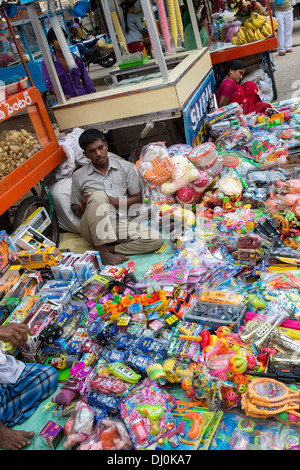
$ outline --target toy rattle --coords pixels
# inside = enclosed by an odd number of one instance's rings
[[[210,374],[214,376],[225,372],[230,371],[235,374],[242,374],[246,371],[247,367],[247,359],[242,356],[238,354],[234,355],[229,358],[227,367],[221,369],[213,370],[215,371],[210,371]]]

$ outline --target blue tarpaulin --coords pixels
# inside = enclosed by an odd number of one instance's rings
[[[98,9],[98,3],[92,0],[81,0],[74,6],[71,12],[72,16],[81,18],[89,11],[89,7],[93,12],[97,7]]]

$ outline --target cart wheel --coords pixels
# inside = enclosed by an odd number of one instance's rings
[[[50,205],[47,199],[37,196],[32,196],[27,198],[23,201],[19,205],[14,218],[13,226],[13,230],[16,230],[36,209],[40,207],[44,207],[49,215],[50,211]],[[44,233],[45,236],[52,241],[57,245],[59,240],[59,226],[57,218],[53,210],[52,220],[50,225],[46,229]]]

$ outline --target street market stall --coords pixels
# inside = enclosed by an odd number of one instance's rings
[[[102,5],[117,60],[117,66],[109,76],[112,80],[107,89],[88,96],[74,98],[66,103],[58,102],[53,111],[61,130],[71,130],[75,127],[96,127],[109,132],[109,138],[115,152],[122,155],[130,153],[132,146],[139,138],[140,134],[148,123],[155,123],[154,127],[161,123],[164,131],[163,138],[167,138],[169,143],[175,143],[184,138],[190,144],[201,141],[205,138],[203,128],[206,112],[212,105],[211,99],[214,92],[214,80],[209,52],[207,48],[202,48],[198,29],[196,27],[196,36],[199,48],[193,51],[185,51],[177,39],[179,28],[174,33],[174,27],[181,24],[178,17],[167,15],[163,0],[157,3],[165,14],[164,23],[160,16],[160,24],[163,31],[165,52],[162,48],[161,35],[158,31],[151,3],[146,0],[142,0],[141,4],[154,56],[154,59],[143,58],[132,63],[126,63],[126,44],[122,35],[118,18],[111,5],[105,0]],[[153,139],[153,132],[159,133],[155,129],[147,135]],[[169,4],[178,5],[177,0]],[[193,8],[190,0],[188,8]],[[128,125],[131,132],[129,138]],[[197,117],[195,118],[195,103]]]
[[[277,24],[276,18],[273,18],[269,0],[266,1],[269,10],[264,9],[261,5],[256,2],[221,2],[224,10],[221,14],[215,13],[210,15],[212,24],[212,28],[216,33],[216,42],[213,42],[210,48],[211,54],[211,59],[213,66],[225,63],[234,59],[244,59],[259,68],[260,64],[265,60],[267,73],[271,80],[273,91],[273,99],[276,100],[277,96],[277,90],[271,56],[272,51],[277,50],[277,38],[276,34]],[[253,3],[258,6],[253,10]]]
[[[40,93],[34,85],[26,63],[16,40],[12,26],[3,5],[1,5],[1,13],[5,17],[27,76],[22,80],[1,88],[0,116],[1,128],[0,140],[1,162],[0,201],[1,214],[3,214],[25,195],[65,158],[64,152],[58,141]],[[49,202],[45,201],[45,205],[49,207]],[[40,197],[38,201],[42,204]]]
[[[49,54],[33,9],[29,3],[29,12],[56,88],[59,104],[55,107],[63,125],[72,124],[63,144],[65,148],[73,136],[74,166],[70,165],[71,179],[77,162],[84,166],[84,151],[77,143],[83,129],[73,127],[79,123],[83,127],[107,124],[108,132],[132,129],[141,119],[143,128],[166,117],[189,118],[183,140],[175,145],[156,139],[142,146],[136,167],[142,187],[143,200],[151,203],[155,211],[147,221],[161,232],[160,245],[154,252],[132,254],[119,265],[113,257],[104,259],[99,251],[86,240],[75,248],[68,232],[64,246],[40,243],[40,232],[28,240],[21,228],[9,236],[3,229],[0,234],[0,327],[8,330],[27,325],[29,335],[12,342],[9,332],[1,344],[1,366],[10,354],[26,364],[25,376],[31,371],[30,390],[39,379],[38,370],[54,377],[40,400],[33,396],[31,409],[15,409],[29,389],[22,390],[24,374],[18,381],[18,400],[12,402],[9,392],[12,386],[0,388],[12,411],[1,428],[1,436],[9,426],[10,439],[0,439],[0,448],[17,447],[19,432],[35,432],[35,436],[18,444],[23,450],[85,450],[114,451],[107,454],[97,454],[109,464],[138,463],[151,454],[152,463],[198,463],[200,450],[299,450],[300,350],[300,99],[293,99],[273,104],[272,113],[246,113],[236,101],[205,114],[213,88],[210,54],[207,48],[156,56],[159,75],[151,78],[141,75],[141,83],[122,84],[123,76],[118,77],[113,87],[102,93],[66,101],[51,65]],[[64,157],[29,74],[30,86],[0,102],[0,117],[4,132],[1,153],[13,152],[2,159],[1,172],[17,160],[20,165],[2,179],[4,206],[14,201],[13,187],[18,198],[28,183],[33,184]],[[96,224],[103,222],[97,203],[94,213]],[[58,198],[62,199],[66,179],[63,174]]]

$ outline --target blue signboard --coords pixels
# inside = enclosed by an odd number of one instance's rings
[[[207,138],[205,126],[204,127],[208,106],[212,96],[215,92],[215,79],[213,69],[206,76],[183,110],[183,117],[186,139],[186,143],[194,147],[204,142]]]

